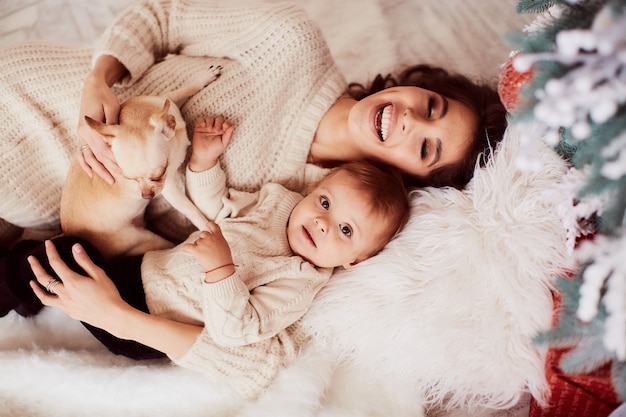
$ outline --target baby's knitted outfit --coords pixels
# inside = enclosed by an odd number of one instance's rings
[[[233,6],[190,0],[152,1],[136,3],[123,13],[102,37],[100,48],[95,54],[91,49],[39,43],[16,46],[0,52],[0,114],[4,115],[0,128],[0,194],[0,218],[22,227],[56,228],[59,223],[59,201],[70,160],[77,152],[76,128],[84,79],[91,69],[92,60],[103,54],[114,55],[129,71],[129,76],[114,88],[120,101],[134,95],[163,93],[176,89],[212,65],[224,66],[221,77],[188,100],[181,110],[190,131],[197,116],[222,115],[236,126],[233,138],[221,160],[230,186],[247,191],[256,191],[267,182],[290,183],[289,188],[302,188],[300,172],[306,161],[317,126],[328,109],[346,89],[347,85],[335,64],[319,28],[301,9],[292,5],[260,2]]]
[[[332,268],[318,268],[292,253],[287,237],[287,224],[291,212],[302,196],[277,184],[267,184],[258,192],[253,194],[231,190],[230,196],[225,192],[223,172],[218,165],[212,169],[199,173],[187,172],[188,189],[192,199],[208,217],[216,219],[230,247],[236,269],[234,275],[215,283],[206,283],[204,270],[193,255],[183,251],[183,245],[168,250],[149,252],[144,255],[141,270],[147,305],[151,313],[182,322],[205,326],[202,332],[184,356],[171,359],[179,365],[214,376],[229,383],[246,397],[255,398],[271,383],[281,367],[288,365],[307,340],[307,335],[297,322],[308,309],[314,297],[331,276]],[[186,243],[194,243],[200,232],[191,233]]]

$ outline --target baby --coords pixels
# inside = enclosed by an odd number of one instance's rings
[[[205,230],[192,233],[186,241],[174,248],[105,263],[89,243],[72,237],[61,237],[45,243],[24,244],[10,254],[0,282],[7,280],[13,295],[3,295],[0,312],[5,314],[14,307],[22,314],[34,314],[44,305],[57,307],[84,324],[112,352],[139,359],[167,356],[176,364],[225,379],[245,397],[256,398],[273,380],[280,368],[290,363],[307,340],[307,335],[298,324],[319,291],[328,281],[335,267],[348,268],[378,253],[402,228],[409,216],[408,196],[398,172],[366,162],[353,162],[334,169],[307,195],[303,196],[277,184],[267,184],[256,194],[227,189],[224,174],[218,162],[232,135],[233,127],[222,118],[207,118],[196,121],[186,179],[187,193],[210,221]]]

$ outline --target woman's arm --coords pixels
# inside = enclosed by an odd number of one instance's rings
[[[139,79],[150,67],[170,54],[178,54],[192,56],[217,57],[257,61],[262,50],[259,46],[259,36],[266,36],[266,31],[289,20],[293,14],[303,13],[298,8],[286,3],[248,2],[232,5],[222,1],[170,0],[146,0],[135,4],[126,9],[104,33],[100,40],[100,47],[96,54],[96,58],[100,55],[110,55],[115,57],[128,69],[129,81]]]
[[[179,358],[187,352],[204,327],[177,322],[143,312],[127,304],[121,297],[116,287],[103,270],[94,264],[79,244],[73,245],[73,255],[79,266],[87,272],[88,276],[81,275],[71,270],[61,258],[52,242],[46,240],[46,251],[50,265],[63,282],[54,287],[55,296],[45,290],[33,281],[31,287],[43,304],[47,306],[57,307],[74,319],[82,321],[109,332],[118,338],[133,340],[160,351],[174,358]],[[44,287],[54,278],[48,274],[35,257],[30,257],[29,262],[38,281]]]
[[[204,327],[174,321],[158,316],[149,314],[136,309],[127,304],[115,313],[111,314],[111,321],[112,325],[103,329],[120,338],[133,340],[160,351],[174,358],[180,358],[187,352],[202,331]]]

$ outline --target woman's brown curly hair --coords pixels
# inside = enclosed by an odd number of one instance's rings
[[[465,158],[457,163],[440,167],[434,170],[426,177],[407,176],[407,186],[432,186],[436,187],[449,186],[459,189],[464,188],[473,176],[477,161],[482,165],[489,158],[491,151],[502,138],[507,126],[507,113],[495,88],[488,85],[475,82],[463,75],[451,73],[442,68],[425,65],[418,65],[407,68],[396,77],[390,74],[383,76],[379,73],[367,87],[357,83],[351,83],[348,87],[348,93],[353,97],[358,100],[389,87],[400,86],[417,86],[437,93],[465,104],[469,108],[478,116],[478,125],[471,144]]]

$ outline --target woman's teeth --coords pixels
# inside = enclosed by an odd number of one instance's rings
[[[391,116],[391,106],[389,105],[385,106],[382,110],[382,114],[381,118],[379,135],[383,142],[387,139],[389,131],[390,120]]]

